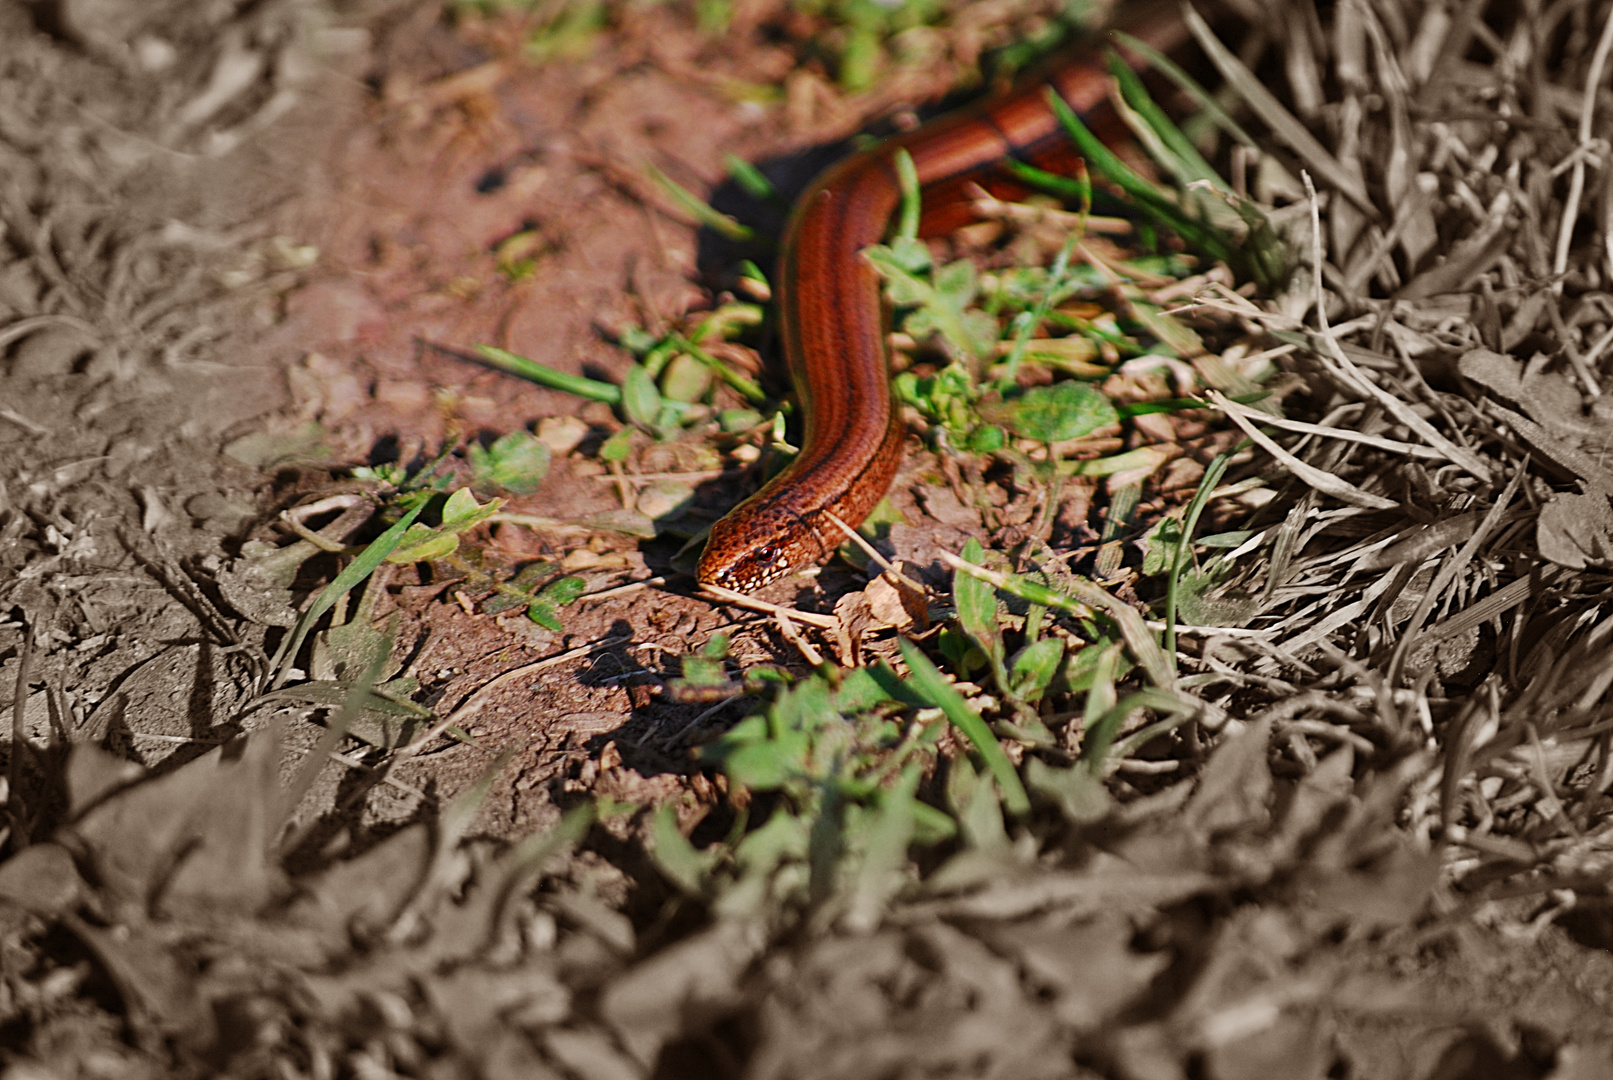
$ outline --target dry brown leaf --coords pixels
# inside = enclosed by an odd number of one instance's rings
[[[921,591],[915,589],[910,581],[898,573],[887,572],[870,582],[866,592],[870,612],[874,625],[880,627],[894,627],[900,630],[921,633],[929,628],[927,599]]]
[[[1537,543],[1542,557],[1571,570],[1606,565],[1613,557],[1613,510],[1605,493],[1557,493],[1540,510],[1537,527]]]

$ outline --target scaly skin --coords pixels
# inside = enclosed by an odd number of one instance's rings
[[[1096,52],[1088,48],[1053,72],[994,102],[944,118],[839,163],[814,182],[796,206],[784,239],[777,289],[785,354],[804,414],[803,449],[790,466],[714,525],[698,567],[698,581],[747,593],[824,560],[846,538],[831,514],[855,528],[885,494],[901,461],[905,430],[891,391],[879,278],[861,250],[881,241],[901,197],[893,157],[900,147],[911,154],[924,195],[920,235],[941,235],[971,220],[966,191],[972,183],[1004,196],[1024,190],[998,166],[1010,156],[1046,168],[1071,168],[1077,156],[1044,96],[1050,86],[1101,136],[1124,136],[1108,105],[1107,72]],[[1126,28],[1161,52],[1177,47],[1188,34],[1174,7],[1150,7]]]

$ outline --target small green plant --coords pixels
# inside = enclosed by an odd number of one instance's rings
[[[547,445],[529,432],[518,430],[501,436],[486,447],[474,442],[467,449],[467,456],[478,483],[519,495],[531,494],[539,489],[551,466],[551,451]]]
[[[753,820],[746,811],[727,840],[699,853],[677,832],[665,811],[654,832],[656,860],[671,879],[689,892],[712,897],[724,914],[785,914],[810,908],[861,925],[871,925],[907,880],[909,846],[935,844],[957,835],[953,817],[916,797],[920,779],[934,767],[937,741],[944,727],[911,711],[926,700],[883,664],[845,671],[827,667],[798,681],[769,668],[748,674],[748,685],[759,691],[771,686],[770,703],[701,749],[701,760],[723,771],[732,786],[751,792],[752,807],[770,806]],[[706,666],[718,659],[709,654],[685,666],[685,681],[705,685],[721,671]]]
[[[485,614],[496,614],[521,607],[532,621],[556,633],[563,629],[558,617],[558,609],[574,602],[582,596],[587,582],[581,577],[563,574],[560,567],[553,562],[539,561],[525,567],[505,581],[462,562],[454,567],[465,573],[473,586],[493,590],[477,607]]]
[[[1040,804],[1076,821],[1091,821],[1109,812],[1102,782],[1113,762],[1200,712],[1200,703],[1176,689],[1174,671],[1137,612],[1081,578],[1038,581],[985,569],[982,546],[972,540],[957,560],[953,599],[957,618],[935,639],[950,676],[914,641],[899,642],[905,677],[883,662],[847,670],[826,665],[799,679],[768,665],[731,675],[726,637],[716,634],[700,653],[684,657],[682,675],[668,685],[682,703],[720,702],[746,692],[767,703],[699,749],[700,760],[725,775],[740,811],[727,837],[698,850],[676,827],[671,809],[663,808],[652,822],[655,858],[670,881],[727,915],[786,917],[792,911],[853,926],[874,926],[887,905],[918,882],[909,852],[941,845],[955,854],[940,876],[973,874],[980,860],[1014,859],[1010,833],[1028,827]],[[1054,693],[1081,703],[1074,754],[1042,722],[1038,709]],[[1002,740],[1007,736],[1067,762],[1057,766],[1036,755],[1016,766]],[[998,697],[963,682],[974,671],[988,671]],[[1135,667],[1149,684],[1123,693],[1119,685]],[[1016,620],[1006,600],[1025,600]],[[942,752],[948,730],[956,734],[951,751]]]
[[[705,347],[710,342],[730,339],[762,321],[762,311],[756,304],[728,303],[693,319],[687,326],[675,328],[658,335],[634,326],[622,332],[619,343],[636,358],[619,385],[566,373],[508,351],[488,345],[476,346],[477,352],[488,365],[538,384],[616,407],[623,421],[659,439],[671,439],[689,425],[704,422],[712,415],[707,403],[718,381],[731,387],[748,402],[760,405],[767,400],[763,389]]]

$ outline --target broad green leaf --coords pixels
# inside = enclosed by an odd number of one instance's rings
[[[994,588],[980,579],[961,572],[955,572],[953,585],[954,599],[959,625],[974,641],[989,661],[993,675],[1001,689],[1007,690],[1006,673],[1003,666],[1004,646],[999,619],[999,605]],[[977,539],[971,538],[964,546],[962,558],[978,564],[984,558],[984,550]]]
[[[540,598],[559,605],[570,604],[582,596],[587,586],[586,580],[576,576],[566,576],[546,585],[539,594]]]
[[[499,509],[500,504],[499,500],[491,500],[485,505],[479,504],[469,488],[460,488],[450,494],[443,507],[441,528],[455,532],[462,531],[489,517]]]
[[[621,462],[626,460],[631,450],[631,445],[636,430],[631,427],[624,427],[615,432],[602,443],[597,453],[600,459],[607,462]]]
[[[757,410],[745,408],[721,410],[718,414],[718,422],[723,432],[731,434],[748,431],[763,423],[765,418]]]
[[[652,430],[660,417],[662,398],[649,371],[642,364],[632,364],[622,382],[622,408],[626,418],[643,429]]]
[[[703,852],[697,851],[677,827],[675,813],[670,805],[662,804],[651,817],[651,855],[658,869],[683,892],[692,896],[703,896],[707,890],[708,875],[721,853],[716,848]]]
[[[503,506],[502,500],[492,498],[487,504],[479,504],[468,488],[460,488],[450,495],[444,506],[441,526],[432,527],[416,524],[407,531],[395,550],[388,555],[387,562],[405,564],[441,558],[457,550],[459,543],[458,534],[490,517]]]
[[[1009,681],[1012,693],[1022,700],[1033,704],[1039,701],[1057,673],[1065,652],[1065,643],[1063,639],[1050,637],[1036,640],[1019,651],[1013,659],[1010,670]]]
[[[846,672],[833,696],[834,707],[843,713],[853,714],[867,711],[893,699],[869,667],[858,667]]]
[[[770,729],[766,715],[755,714],[742,720],[723,734],[717,744],[706,749],[720,752],[726,749],[747,745],[765,740],[769,737]]]
[[[701,400],[712,384],[712,370],[696,357],[688,353],[679,353],[670,362],[661,377],[661,389],[664,396],[672,401],[688,403]]]
[[[877,927],[890,900],[895,897],[907,880],[908,848],[914,834],[916,790],[923,773],[918,766],[909,766],[892,789],[884,793],[870,822],[861,831],[861,857],[848,883],[850,894],[844,922],[852,932],[869,932]]]
[[[929,247],[921,241],[910,238],[898,238],[889,245],[881,249],[886,252],[894,267],[912,275],[927,273],[934,265]],[[920,302],[916,299],[908,302]]]
[[[502,436],[485,449],[475,442],[469,447],[468,457],[477,481],[517,494],[530,494],[538,489],[550,469],[552,453],[549,447],[527,431],[519,430]]]
[[[770,740],[740,747],[724,758],[723,769],[731,781],[751,789],[761,791],[777,789],[790,780],[807,774],[811,749],[810,738],[804,731],[790,731]]]
[[[770,873],[778,864],[787,860],[800,860],[806,858],[809,842],[808,827],[799,817],[781,808],[775,811],[762,826],[745,836],[735,848],[734,859],[744,872]]]
[[[527,612],[528,618],[553,632],[560,632],[563,628],[557,614],[557,609],[573,602],[581,596],[586,588],[586,579],[574,576],[566,576],[546,585],[529,606]]]
[[[974,302],[978,292],[978,279],[974,263],[970,260],[961,259],[938,268],[932,278],[934,289],[961,311]]]
[[[558,618],[555,607],[552,603],[540,600],[535,600],[527,607],[527,616],[533,622],[557,634],[563,630],[563,625]]]
[[[1068,821],[1074,824],[1085,824],[1102,819],[1107,815],[1113,803],[1099,775],[1091,769],[1080,765],[1070,768],[1056,768],[1046,765],[1037,757],[1027,759],[1025,774],[1026,783],[1030,790],[1058,807]]]
[[[970,431],[968,439],[968,449],[976,453],[992,453],[1001,449],[1006,445],[1006,434],[1001,427],[990,424],[982,424]]]
[[[1167,572],[1175,565],[1181,539],[1181,521],[1175,517],[1163,517],[1145,538],[1141,572],[1146,578]]]
[[[1181,621],[1189,625],[1234,627],[1243,625],[1259,613],[1261,606],[1260,598],[1235,589],[1221,590],[1224,567],[1218,566],[1207,570],[1190,570],[1181,575],[1177,591],[1177,613]]]
[[[1031,387],[1015,398],[1003,402],[992,416],[1022,436],[1046,443],[1053,443],[1082,437],[1119,422],[1119,415],[1109,398],[1087,383],[1066,379],[1048,386]]]
[[[683,682],[696,686],[724,686],[729,683],[722,660],[696,655],[688,655],[681,658],[681,677]]]
[[[1088,692],[1093,686],[1100,672],[1100,662],[1107,652],[1122,650],[1121,644],[1101,637],[1096,642],[1087,645],[1074,652],[1065,668],[1060,688],[1067,693],[1080,694]],[[1123,678],[1133,666],[1129,659],[1121,652],[1115,664],[1114,677]]]
[[[407,564],[441,558],[454,552],[459,547],[459,538],[455,532],[414,524],[405,534],[397,548],[388,556],[386,561],[399,564]]]

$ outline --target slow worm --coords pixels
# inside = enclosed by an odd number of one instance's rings
[[[803,446],[793,463],[713,526],[698,568],[698,581],[747,593],[827,558],[845,538],[831,514],[855,527],[885,494],[901,461],[905,429],[891,391],[879,278],[860,252],[882,239],[901,197],[893,157],[901,147],[911,155],[924,194],[920,236],[942,235],[972,221],[967,190],[975,183],[998,195],[1024,190],[1000,165],[1009,158],[1068,172],[1078,157],[1045,97],[1049,86],[1102,138],[1124,138],[1125,130],[1109,104],[1107,71],[1097,50],[1087,48],[1045,77],[967,111],[953,113],[833,166],[815,181],[797,203],[786,231],[776,283],[784,351],[803,413]],[[1176,7],[1148,6],[1124,28],[1153,48],[1168,53],[1188,36]]]

